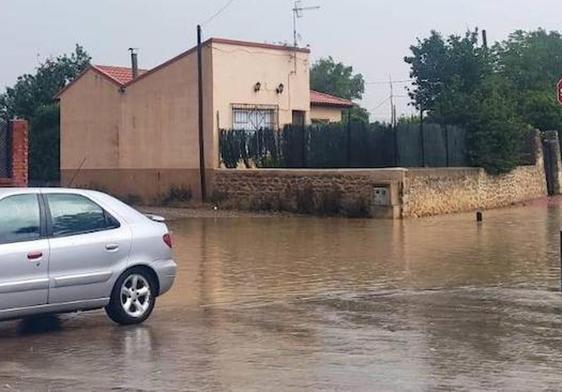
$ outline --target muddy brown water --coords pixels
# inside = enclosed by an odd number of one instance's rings
[[[154,315],[143,327],[115,327],[100,311],[38,320],[0,323],[0,390],[44,391],[111,390],[166,391],[325,391],[560,390],[562,379],[562,296],[558,291],[560,274],[558,251],[561,210],[557,205],[538,205],[486,212],[483,225],[477,225],[472,214],[399,222],[304,218],[259,218],[189,219],[172,222],[179,272],[174,291],[159,299]]]

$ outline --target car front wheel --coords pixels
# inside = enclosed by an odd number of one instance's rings
[[[110,302],[106,307],[106,312],[110,319],[119,324],[124,325],[140,324],[146,320],[152,312],[155,304],[155,284],[152,280],[151,276],[145,272],[142,268],[133,268],[122,275],[117,281],[114,287],[111,297]]]

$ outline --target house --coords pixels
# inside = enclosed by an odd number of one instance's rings
[[[350,109],[353,105],[351,101],[323,93],[312,90],[310,91],[311,103],[311,110],[310,115],[312,123],[326,123],[339,122],[343,120],[343,112]]]
[[[91,66],[58,94],[61,111],[61,179],[63,186],[73,179],[75,186],[98,187],[122,196],[134,195],[149,201],[167,194],[173,186],[190,190],[195,198],[200,197],[200,155],[199,150],[197,49],[193,48],[148,71],[114,66]],[[288,124],[307,124],[313,121],[339,121],[342,117],[342,110],[352,106],[352,102],[328,95],[310,91],[309,72],[309,49],[213,38],[202,44],[203,121],[204,161],[210,177],[213,170],[219,168],[219,129],[241,129],[278,128]]]

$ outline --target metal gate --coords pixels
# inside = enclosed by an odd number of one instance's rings
[[[0,119],[0,178],[10,178],[12,174],[11,165],[12,167],[11,156],[11,126],[10,122],[2,119]]]

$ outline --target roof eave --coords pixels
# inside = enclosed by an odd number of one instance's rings
[[[54,98],[59,99],[62,94],[69,88],[89,70],[91,69],[97,72],[111,81],[121,88],[126,88],[140,80],[181,59],[191,54],[197,50],[197,46],[195,46],[157,66],[143,73],[136,78],[126,83],[122,83],[94,65],[91,65],[85,70],[75,79],[62,89]],[[254,47],[277,50],[294,51],[304,53],[310,53],[310,49],[306,48],[297,48],[289,46],[266,44],[220,38],[210,38],[202,43],[202,46],[212,45],[214,43],[221,44]]]
[[[53,98],[56,100],[60,100],[61,96],[79,80],[89,71],[91,70],[99,74],[104,77],[111,82],[115,84],[119,87],[124,87],[124,85],[116,79],[111,76],[95,66],[96,65],[91,65],[84,70],[73,80],[60,90]]]
[[[311,103],[311,107],[333,108],[336,109],[350,109],[354,106],[350,105],[345,105],[329,104],[325,104]]]
[[[237,40],[222,38],[211,38],[205,43],[211,43],[224,44],[238,46],[242,46],[258,48],[267,49],[286,51],[305,53],[309,54],[311,52],[309,48],[303,48],[285,45],[281,45],[262,43],[253,42]]]

